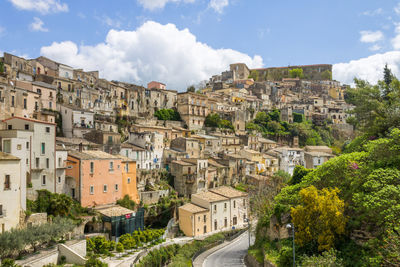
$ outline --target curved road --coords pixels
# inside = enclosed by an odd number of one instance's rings
[[[228,266],[230,267],[245,266],[244,261],[244,257],[247,253],[249,243],[248,238],[248,230],[228,245],[216,251],[208,256],[203,263],[203,267],[213,267]],[[253,235],[251,235],[251,243],[254,243]]]

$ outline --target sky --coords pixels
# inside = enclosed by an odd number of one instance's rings
[[[373,83],[382,78],[383,67],[387,63],[395,75],[400,76],[400,1],[390,0],[306,0],[302,1],[288,0],[277,1],[267,0],[57,0],[1,0],[0,5],[0,53],[6,52],[27,58],[35,58],[42,55],[62,63],[89,71],[99,69],[101,77],[111,80],[118,80],[144,85],[153,80],[164,82],[169,89],[183,90],[229,68],[230,63],[244,62],[251,68],[314,64],[333,64],[333,78],[344,83],[351,84],[355,76]]]

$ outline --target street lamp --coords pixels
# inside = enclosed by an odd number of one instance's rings
[[[293,223],[290,223],[286,225],[287,230],[288,229],[292,229],[293,243],[292,241],[293,245],[293,267],[297,266],[295,264],[295,228]]]

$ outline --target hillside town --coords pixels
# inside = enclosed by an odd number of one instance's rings
[[[315,169],[337,155],[335,140],[347,140],[353,137],[353,126],[347,123],[352,106],[344,101],[349,86],[332,79],[332,65],[326,64],[249,69],[244,63],[233,63],[223,72],[211,77],[200,86],[190,86],[184,91],[179,91],[159,81],[151,81],[146,86],[101,78],[99,71],[78,69],[42,56],[34,59],[28,59],[5,53],[0,63],[0,233],[30,227],[51,221],[49,212],[31,207],[44,195],[65,195],[90,213],[82,218],[79,237],[108,232],[107,238],[118,242],[121,236],[150,227],[167,227],[168,235],[180,232],[187,237],[196,238],[227,230],[248,228],[253,218],[250,205],[252,198],[266,188],[272,187],[276,177],[293,176],[297,165],[308,169]],[[124,199],[133,204],[129,207],[123,204]],[[319,138],[324,134],[330,138]],[[101,216],[101,220],[92,219]]]

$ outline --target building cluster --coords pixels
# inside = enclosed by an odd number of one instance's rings
[[[138,203],[153,204],[169,192],[157,184],[167,173],[173,177],[174,188],[180,196],[190,197],[191,202],[179,208],[180,224],[185,234],[193,236],[242,224],[246,221],[248,204],[247,195],[228,187],[240,183],[267,185],[270,178],[276,171],[282,170],[291,174],[296,164],[314,169],[333,156],[330,147],[300,147],[294,142],[291,147],[262,137],[257,134],[247,134],[245,127],[246,122],[252,120],[258,112],[279,109],[282,121],[293,122],[293,113],[299,113],[316,124],[329,123],[343,131],[352,130],[346,122],[348,106],[343,99],[346,87],[330,79],[321,79],[332,69],[332,65],[295,66],[304,69],[309,79],[285,78],[290,68],[279,68],[251,70],[244,64],[231,64],[230,70],[210,78],[205,88],[196,92],[179,92],[167,89],[165,84],[153,81],[145,87],[123,82],[106,80],[99,77],[99,72],[76,69],[44,57],[28,59],[5,53],[0,63],[0,232],[19,226],[23,217],[27,199],[35,199],[37,190],[47,189],[51,192],[67,194],[78,201],[85,207],[100,207],[112,204],[126,195]],[[205,126],[205,119],[210,114],[216,114],[233,125],[231,130]],[[179,113],[181,121],[160,121],[153,114],[162,109],[171,109]],[[260,79],[248,78],[255,71],[259,74]]]

